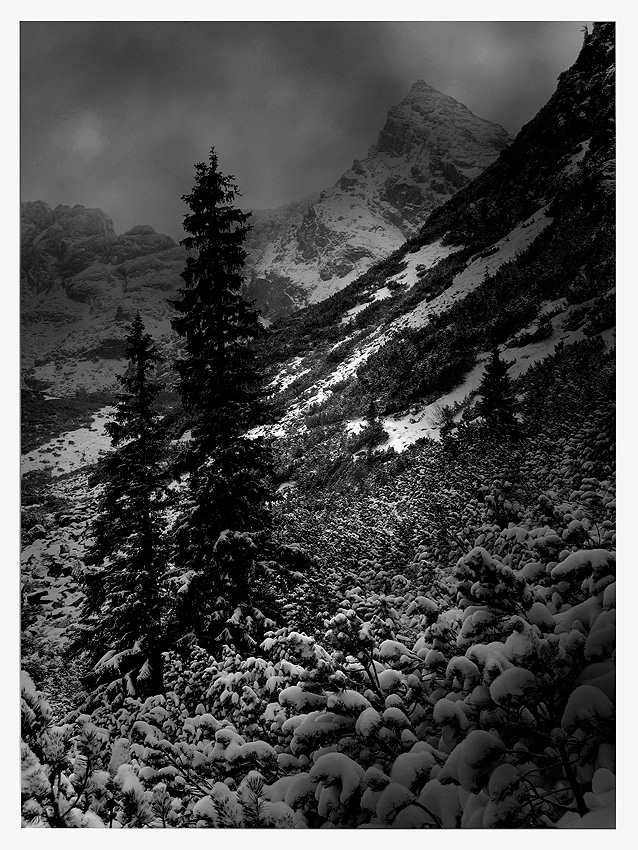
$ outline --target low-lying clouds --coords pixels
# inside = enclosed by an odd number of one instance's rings
[[[179,199],[193,185],[193,164],[206,158],[211,144],[217,148],[222,172],[233,174],[242,192],[242,207],[273,207],[332,185],[355,158],[363,157],[383,125],[388,108],[400,101],[418,78],[466,104],[473,112],[517,132],[554,92],[557,76],[573,62],[582,43],[581,22],[254,23],[246,22],[49,22],[21,24],[22,198],[101,207],[112,216],[118,233],[142,222],[180,239],[184,205]]]

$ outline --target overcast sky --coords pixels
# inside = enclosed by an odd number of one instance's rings
[[[149,224],[179,240],[185,207],[180,197],[192,187],[195,162],[206,160],[212,144],[217,150],[222,172],[234,175],[242,193],[242,208],[271,208],[333,185],[355,158],[363,158],[383,125],[387,111],[405,96],[418,78],[467,105],[478,116],[497,122],[515,134],[555,91],[557,76],[574,62],[582,42],[582,22],[253,23],[47,22],[21,24],[22,199],[100,207],[112,216],[117,233],[137,224]]]

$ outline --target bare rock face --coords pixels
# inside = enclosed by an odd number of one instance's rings
[[[42,253],[58,260],[63,275],[68,276],[81,271],[97,259],[106,259],[116,235],[111,218],[100,209],[88,209],[80,205],[73,207],[59,205],[53,211],[53,223],[34,236],[32,244],[34,248]]]
[[[164,234],[157,234],[152,227],[145,225],[138,225],[117,237],[111,248],[110,257],[112,263],[117,264],[142,256],[159,253],[177,246],[171,237]]]
[[[118,237],[111,219],[103,210],[59,205],[54,210],[42,200],[22,204],[22,280],[21,349],[23,372],[45,382],[54,394],[65,396],[76,392],[109,389],[114,384],[116,374],[124,368],[124,341],[128,324],[139,309],[149,329],[165,347],[174,345],[170,324],[172,312],[168,299],[174,296],[181,283],[180,274],[184,267],[185,253],[170,236],[159,234],[149,225],[137,225]]]
[[[52,208],[46,203],[42,201],[34,201],[32,202],[24,202],[21,206],[21,238],[23,242],[34,238],[53,224],[55,220]]]
[[[405,99],[391,110],[375,144],[371,146],[365,159],[356,160],[335,185],[303,203],[273,210],[253,213],[253,229],[248,241],[250,278],[249,291],[256,293],[258,306],[275,318],[287,306],[288,310],[323,299],[344,287],[373,263],[397,248],[416,232],[429,213],[482,172],[512,140],[501,126],[477,117],[466,107],[420,80],[413,85]],[[259,299],[265,290],[263,282],[272,279],[273,273],[289,292],[295,292],[292,298],[276,299],[270,287],[265,301]],[[272,304],[277,304],[277,310],[272,314]]]

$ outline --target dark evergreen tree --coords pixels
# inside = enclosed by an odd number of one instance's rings
[[[456,428],[454,408],[450,405],[445,405],[441,410],[439,434],[442,446],[447,453],[451,455],[456,454],[456,441],[454,437],[454,432]]]
[[[481,399],[477,406],[477,412],[483,419],[489,431],[502,434],[514,434],[519,426],[516,415],[518,405],[516,399],[513,384],[507,373],[511,363],[501,359],[497,348],[491,352],[491,358],[487,365],[480,385],[478,389]]]
[[[192,418],[192,438],[185,450],[183,470],[188,473],[183,509],[174,531],[174,568],[180,582],[173,625],[176,639],[212,648],[218,640],[252,646],[254,626],[263,620],[277,593],[289,571],[274,558],[272,543],[264,532],[270,524],[269,502],[274,498],[268,481],[274,467],[270,448],[263,437],[249,436],[250,429],[266,421],[262,376],[257,363],[254,344],[265,333],[257,314],[241,296],[248,216],[232,205],[238,191],[233,179],[219,173],[217,156],[212,148],[208,163],[198,163],[193,191],[183,197],[190,210],[183,222],[189,236],[180,243],[190,252],[182,276],[185,284],[174,306],[178,313],[172,325],[182,338],[183,354],[176,364],[183,406]]]
[[[251,427],[264,423],[265,411],[262,377],[257,365],[254,342],[265,334],[257,314],[242,297],[243,267],[246,255],[242,246],[248,230],[247,215],[232,205],[238,189],[231,179],[218,173],[216,153],[211,149],[209,164],[197,163],[195,185],[191,193],[182,197],[192,211],[184,218],[184,229],[190,235],[180,243],[190,252],[182,277],[185,283],[174,306],[179,314],[173,321],[173,327],[182,338],[183,356],[176,363],[182,404],[192,417],[192,439],[186,452],[185,467],[191,474],[189,485],[192,503],[188,526],[189,543],[194,544],[201,558],[214,545],[221,531],[228,529],[243,531],[263,528],[267,521],[266,501],[271,497],[265,478],[272,468],[271,452],[263,439],[246,436]]]
[[[162,385],[154,378],[161,357],[150,335],[145,332],[139,312],[131,324],[126,353],[129,363],[126,373],[118,379],[122,387],[116,401],[114,419],[105,426],[114,447],[100,463],[99,478],[105,481],[98,512],[91,529],[93,541],[86,560],[85,598],[78,632],[71,651],[86,653],[93,668],[86,681],[90,687],[125,679],[128,693],[154,694],[163,692],[163,665],[164,633],[162,621],[166,604],[165,576],[166,568],[165,519],[166,494],[162,462],[166,443],[155,402]]]

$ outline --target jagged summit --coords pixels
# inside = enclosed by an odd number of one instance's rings
[[[267,316],[280,315],[307,302],[316,302],[340,290],[372,263],[398,247],[414,233],[430,212],[483,171],[511,141],[510,135],[500,126],[475,116],[468,108],[419,79],[401,102],[389,110],[385,125],[364,159],[356,159],[335,185],[321,192],[319,197],[293,208],[253,212],[254,229],[247,244],[251,277],[248,292]]]
[[[454,100],[452,97],[442,92],[420,78],[419,80],[412,84],[407,94],[399,104],[392,109],[396,109],[403,103],[418,100],[428,99],[432,100],[441,99]],[[464,105],[463,109],[468,109]]]
[[[380,133],[377,144],[370,148],[368,155],[387,150],[398,155],[410,152],[410,146],[425,145],[437,155],[450,158],[459,157],[465,168],[477,157],[477,164],[467,176],[472,180],[482,169],[480,164],[484,158],[484,151],[475,149],[477,144],[499,152],[511,142],[512,138],[501,126],[476,116],[463,104],[420,80],[412,86],[405,98],[388,112],[386,123]]]
[[[501,126],[480,118],[473,113],[467,106],[449,95],[435,88],[423,80],[419,80],[411,86],[404,98],[396,105],[389,110],[388,116],[401,115],[408,109],[426,116],[431,116],[441,112],[448,115],[464,115],[466,121],[470,117],[476,121],[498,129],[497,136],[506,135],[508,144],[512,137]]]

